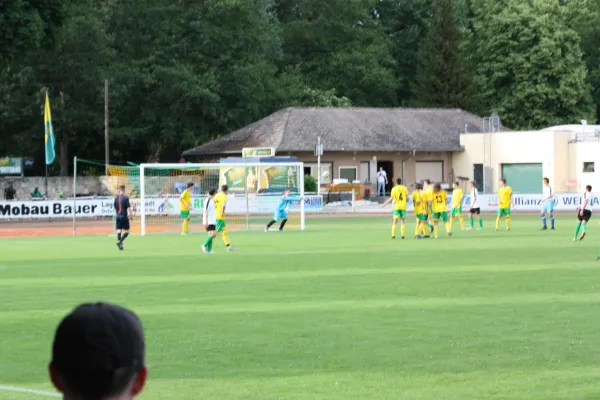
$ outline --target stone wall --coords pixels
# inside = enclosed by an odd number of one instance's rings
[[[66,198],[72,197],[73,191],[73,177],[48,177],[47,190],[46,194],[46,177],[2,177],[0,180],[0,199],[4,201],[4,190],[11,182],[16,191],[16,199],[24,200],[31,198],[30,194],[36,187],[50,199],[55,199],[59,198],[59,193],[63,192]],[[110,187],[107,177],[77,176],[77,196],[111,196],[115,193]]]

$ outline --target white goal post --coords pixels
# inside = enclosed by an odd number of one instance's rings
[[[288,188],[296,199],[288,208],[289,221],[285,228],[305,230],[304,177],[303,162],[261,162],[251,161],[230,163],[196,163],[140,164],[139,176],[140,202],[135,212],[140,216],[141,234],[175,232],[180,231],[181,221],[179,206],[179,196],[189,183],[193,183],[190,231],[203,231],[202,221],[203,205],[210,189],[218,190],[224,185],[229,186],[226,210],[226,220],[230,229],[263,229],[265,225],[272,217],[284,190]]]

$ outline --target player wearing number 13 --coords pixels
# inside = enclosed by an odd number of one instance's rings
[[[405,235],[406,226],[405,225],[406,211],[408,198],[408,189],[402,184],[402,180],[399,178],[396,179],[396,184],[391,191],[391,195],[389,199],[381,206],[384,207],[388,204],[393,201],[394,205],[393,212],[392,239],[396,239],[395,238],[396,229],[397,225],[399,219],[401,223],[401,238],[404,239]]]
[[[438,224],[440,219],[444,222],[446,231],[448,234],[448,236],[452,236],[451,229],[449,225],[447,211],[447,195],[446,191],[442,189],[440,183],[435,183],[433,189],[433,199],[432,204],[434,227],[434,237],[438,238],[439,233],[439,229]]]

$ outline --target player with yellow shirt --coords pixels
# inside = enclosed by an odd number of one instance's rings
[[[216,217],[216,225],[215,229],[217,233],[220,232],[227,249],[227,251],[232,251],[236,250],[232,247],[229,239],[228,230],[225,219],[228,185],[223,185],[220,192],[215,195],[213,199],[215,205]]]
[[[506,230],[509,231],[510,229],[511,216],[512,194],[512,188],[506,185],[506,179],[501,177],[500,182],[500,187],[498,191],[498,197],[499,205],[495,228],[497,232],[498,231],[501,218],[505,216],[506,222]]]
[[[406,227],[405,225],[406,211],[408,199],[408,190],[402,183],[401,178],[396,178],[396,185],[392,188],[390,198],[383,203],[382,208],[386,206],[391,202],[394,201],[393,212],[392,239],[395,239],[395,235],[398,221],[399,219],[401,223],[401,238],[404,239]]]
[[[190,182],[180,196],[180,215],[183,220],[182,231],[181,235],[184,236],[188,234],[190,217],[190,213],[192,208],[191,203],[191,196],[194,185],[194,183]]]
[[[423,186],[421,183],[417,183],[413,192],[412,197],[416,219],[415,238],[420,240],[423,234],[425,238],[429,238],[429,230],[426,225],[427,217],[425,213],[425,209],[426,205],[424,201],[423,192]]]
[[[424,211],[427,217],[426,224],[430,231],[430,235],[433,231],[433,226],[432,222],[433,214],[432,204],[433,196],[433,188],[429,179],[425,179],[423,182],[423,190],[422,194],[424,199]]]
[[[433,196],[432,207],[433,211],[434,231],[434,237],[437,239],[439,235],[439,231],[438,224],[440,219],[444,222],[445,226],[448,236],[452,236],[448,220],[447,207],[447,195],[446,191],[442,189],[440,183],[436,183],[433,187]]]
[[[463,217],[462,212],[463,195],[463,190],[459,188],[459,182],[453,182],[452,203],[452,207],[450,221],[450,229],[452,229],[453,223],[455,218],[459,219],[461,230],[465,230]]]

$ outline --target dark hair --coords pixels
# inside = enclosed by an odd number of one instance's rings
[[[422,190],[423,188],[423,184],[421,183],[416,183],[415,188],[418,190]]]
[[[586,185],[586,189],[590,192],[592,191],[592,186],[590,185]]]
[[[500,178],[500,181],[504,184],[506,184],[506,179],[504,178]]]
[[[222,185],[221,187],[221,191],[223,192],[227,192],[228,190],[228,186],[226,185]]]
[[[187,188],[193,187],[195,184],[193,182],[189,182],[187,185]]]
[[[210,196],[214,196],[216,193],[216,189],[214,188],[210,188],[208,192],[208,193]]]
[[[431,180],[429,179],[424,179],[423,183],[429,185],[431,184]]]
[[[475,180],[471,180],[470,183],[471,184],[474,186],[476,186],[476,181]]]
[[[395,180],[397,185],[401,185],[402,183],[402,179],[400,178],[396,178],[396,180]]]
[[[122,185],[118,188],[122,191],[125,192],[126,188],[125,185]]]
[[[460,186],[459,182],[458,181],[454,181],[456,182],[452,183],[458,187]]]
[[[433,186],[433,191],[436,192],[437,192],[441,191],[441,184],[439,183],[435,183]]]

